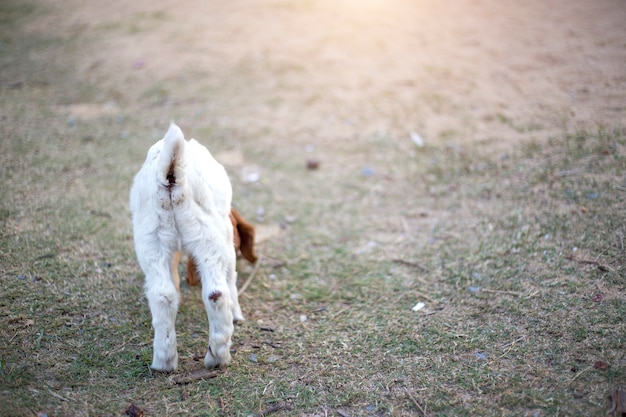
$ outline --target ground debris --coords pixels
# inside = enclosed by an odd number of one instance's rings
[[[275,349],[282,349],[282,348],[278,343],[271,341],[264,341],[263,343]]]
[[[178,385],[191,383],[192,382],[205,379],[210,379],[219,376],[222,372],[218,370],[199,369],[188,374],[183,375],[179,375],[171,377],[171,382]]]
[[[407,396],[413,403],[417,409],[418,411],[418,415],[422,417],[430,417],[431,415],[427,410],[425,406],[422,406],[421,402],[413,395],[411,393],[408,389],[404,389]]]
[[[429,272],[428,268],[425,267],[416,262],[412,261],[408,261],[404,259],[400,258],[394,258],[392,261],[395,263],[401,264],[407,266],[417,269],[425,273]]]
[[[570,260],[576,262],[580,264],[592,265],[597,267],[600,270],[604,272],[614,272],[614,270],[610,267],[595,260],[580,258],[570,255],[566,256],[565,255],[565,259]]]
[[[246,290],[257,273],[260,267],[263,260],[263,256],[261,254],[258,259],[255,265],[253,270],[250,274],[246,281],[241,287],[238,291],[238,295],[241,296]]]
[[[413,143],[419,147],[424,147],[424,142],[423,138],[417,133],[418,132],[412,131],[409,135]]]
[[[306,162],[306,168],[309,170],[315,170],[319,169],[320,165],[320,161],[318,159],[309,158]]]
[[[144,411],[138,407],[133,403],[131,403],[127,408],[125,411],[125,414],[130,417],[143,417],[144,415]]]
[[[592,301],[597,302],[599,302],[603,300],[604,298],[603,294],[599,293],[592,295]]]
[[[421,302],[418,302],[413,308],[412,306],[412,311],[416,312],[424,308],[425,307],[425,303]]]
[[[606,416],[610,414],[620,416],[626,416],[626,386],[621,385],[616,388],[611,395],[607,396],[611,402],[611,408],[606,412]]]
[[[277,412],[284,410],[290,411],[293,409],[293,405],[288,401],[278,403],[271,406],[252,416],[257,417],[264,417]]]

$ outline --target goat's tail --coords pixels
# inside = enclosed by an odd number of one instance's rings
[[[160,181],[166,188],[170,189],[177,185],[183,184],[184,178],[184,155],[185,139],[182,131],[175,123],[171,123],[169,128],[163,140],[163,146],[159,158],[159,166],[158,173]]]

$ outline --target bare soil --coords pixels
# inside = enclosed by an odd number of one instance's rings
[[[626,9],[620,0],[592,1],[533,0],[521,3],[504,3],[493,0],[464,0],[452,3],[422,0],[311,1],[129,1],[104,2],[60,1],[49,3],[54,11],[29,25],[33,33],[85,37],[89,49],[71,57],[78,78],[93,81],[99,91],[94,99],[105,102],[112,99],[124,108],[139,112],[138,98],[160,82],[173,82],[176,89],[163,93],[172,102],[165,112],[194,100],[203,115],[230,129],[239,129],[243,134],[270,129],[276,140],[340,140],[381,130],[404,140],[415,130],[427,144],[451,141],[458,143],[479,142],[508,145],[530,138],[544,138],[566,131],[611,124],[625,118],[626,70]],[[166,115],[183,119],[192,115]]]

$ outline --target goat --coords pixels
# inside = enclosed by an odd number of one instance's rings
[[[179,127],[172,123],[164,137],[149,149],[145,162],[135,177],[130,194],[130,205],[136,254],[141,268],[145,275],[145,291],[152,317],[154,336],[152,369],[172,372],[178,365],[175,321],[179,303],[178,277],[177,268],[182,250],[188,253],[196,281],[202,281],[202,297],[209,320],[209,342],[203,365],[209,368],[228,364],[231,360],[230,350],[234,323],[245,320],[239,304],[236,283],[236,257],[233,224],[231,217],[232,186],[224,167],[216,161],[207,149],[194,139],[187,141]],[[257,259],[252,248],[251,259]]]

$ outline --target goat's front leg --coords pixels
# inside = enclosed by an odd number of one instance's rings
[[[151,367],[156,370],[165,371],[172,371],[176,369],[178,365],[177,342],[175,327],[175,323],[179,301],[179,297],[178,292],[170,274],[169,257],[165,257],[163,265],[154,265],[146,277],[146,294],[152,316],[152,325],[154,329],[153,360]]]
[[[209,337],[208,350],[204,360],[205,367],[210,368],[228,364],[231,360],[230,350],[231,344],[231,339],[234,329],[233,323],[232,304],[230,291],[225,274],[225,269],[220,265],[207,266],[199,262],[199,270],[202,280],[202,295],[209,321]]]
[[[231,311],[233,315],[233,322],[237,324],[245,320],[238,300],[237,277],[237,273],[235,270],[235,264],[233,261],[232,267],[227,270],[227,281],[229,289],[231,301]]]

